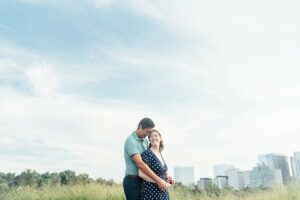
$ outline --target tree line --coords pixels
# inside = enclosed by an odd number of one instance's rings
[[[115,184],[112,179],[106,180],[102,178],[92,179],[89,175],[84,173],[77,175],[74,171],[66,170],[61,172],[49,173],[50,172],[43,173],[39,173],[34,170],[27,169],[18,175],[14,173],[6,173],[0,172],[0,190],[6,188],[13,188],[21,186],[26,186],[41,187],[46,185],[53,186],[62,185],[87,184],[92,183],[96,183],[103,184],[111,186]]]

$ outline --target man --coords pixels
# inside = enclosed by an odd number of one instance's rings
[[[136,130],[132,132],[132,134],[127,137],[124,147],[124,155],[126,167],[125,176],[123,182],[123,186],[125,194],[127,200],[139,200],[140,194],[140,188],[142,183],[142,179],[138,175],[138,168],[145,174],[156,182],[161,190],[167,190],[167,183],[158,176],[149,168],[147,164],[144,163],[140,155],[148,148],[149,144],[148,140],[146,138],[151,132],[155,125],[153,121],[149,118],[145,118],[140,121]]]

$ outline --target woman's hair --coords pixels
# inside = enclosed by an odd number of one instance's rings
[[[154,132],[158,133],[158,135],[159,135],[161,139],[159,147],[159,150],[160,152],[163,151],[164,148],[164,144],[160,133],[155,129],[154,128],[148,136],[149,141],[150,139],[150,135]],[[150,142],[149,148],[151,148],[151,144]]]

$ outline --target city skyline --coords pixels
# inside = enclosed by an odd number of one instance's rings
[[[282,2],[269,0],[244,2],[223,1],[219,0],[185,2],[177,0],[170,1],[134,0],[123,1],[115,0],[60,1],[56,0],[1,0],[0,5],[0,154],[1,163],[0,171],[18,173],[28,168],[39,172],[73,170],[79,173],[86,173],[95,178],[100,177],[122,181],[125,170],[123,147],[126,137],[136,129],[139,121],[146,116],[153,119],[164,140],[165,148],[162,153],[173,175],[173,166],[195,166],[195,177],[213,176],[212,166],[216,163],[231,163],[242,170],[251,168],[257,159],[256,155],[265,152],[280,152],[291,155],[293,151],[299,149],[300,81],[299,35],[300,29],[298,2],[293,0],[283,6]]]
[[[231,188],[234,190],[239,190],[247,188],[263,188],[270,187],[287,185],[296,181],[299,183],[299,173],[300,165],[299,158],[300,152],[296,151],[292,156],[285,155],[280,153],[273,153],[261,154],[257,155],[258,162],[250,169],[246,170],[242,170],[232,165],[226,164],[219,164],[213,166],[214,174],[212,177],[202,177],[198,178],[194,176],[194,166],[176,166],[174,169],[174,173],[175,181],[180,183],[186,186],[191,186],[196,185],[198,188],[205,189],[209,187],[212,184],[221,189]]]

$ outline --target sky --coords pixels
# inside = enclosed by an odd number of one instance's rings
[[[152,117],[166,144],[163,154],[172,175],[174,166],[195,166],[195,179],[213,176],[213,166],[224,163],[232,165],[242,170],[249,170],[257,164],[257,154],[272,153],[281,153],[291,156],[293,152],[300,151],[299,141],[300,89],[300,59],[299,55],[300,45],[300,2],[295,0],[281,1],[262,0],[244,1],[214,0],[210,1],[148,0],[88,0],[84,1],[76,0],[5,0],[0,3],[0,171],[19,173],[26,169],[33,169],[39,172],[57,172],[70,169],[78,173],[86,173],[95,178],[99,177],[121,181],[125,170],[123,147],[126,137],[137,128],[138,122],[145,117]]]

